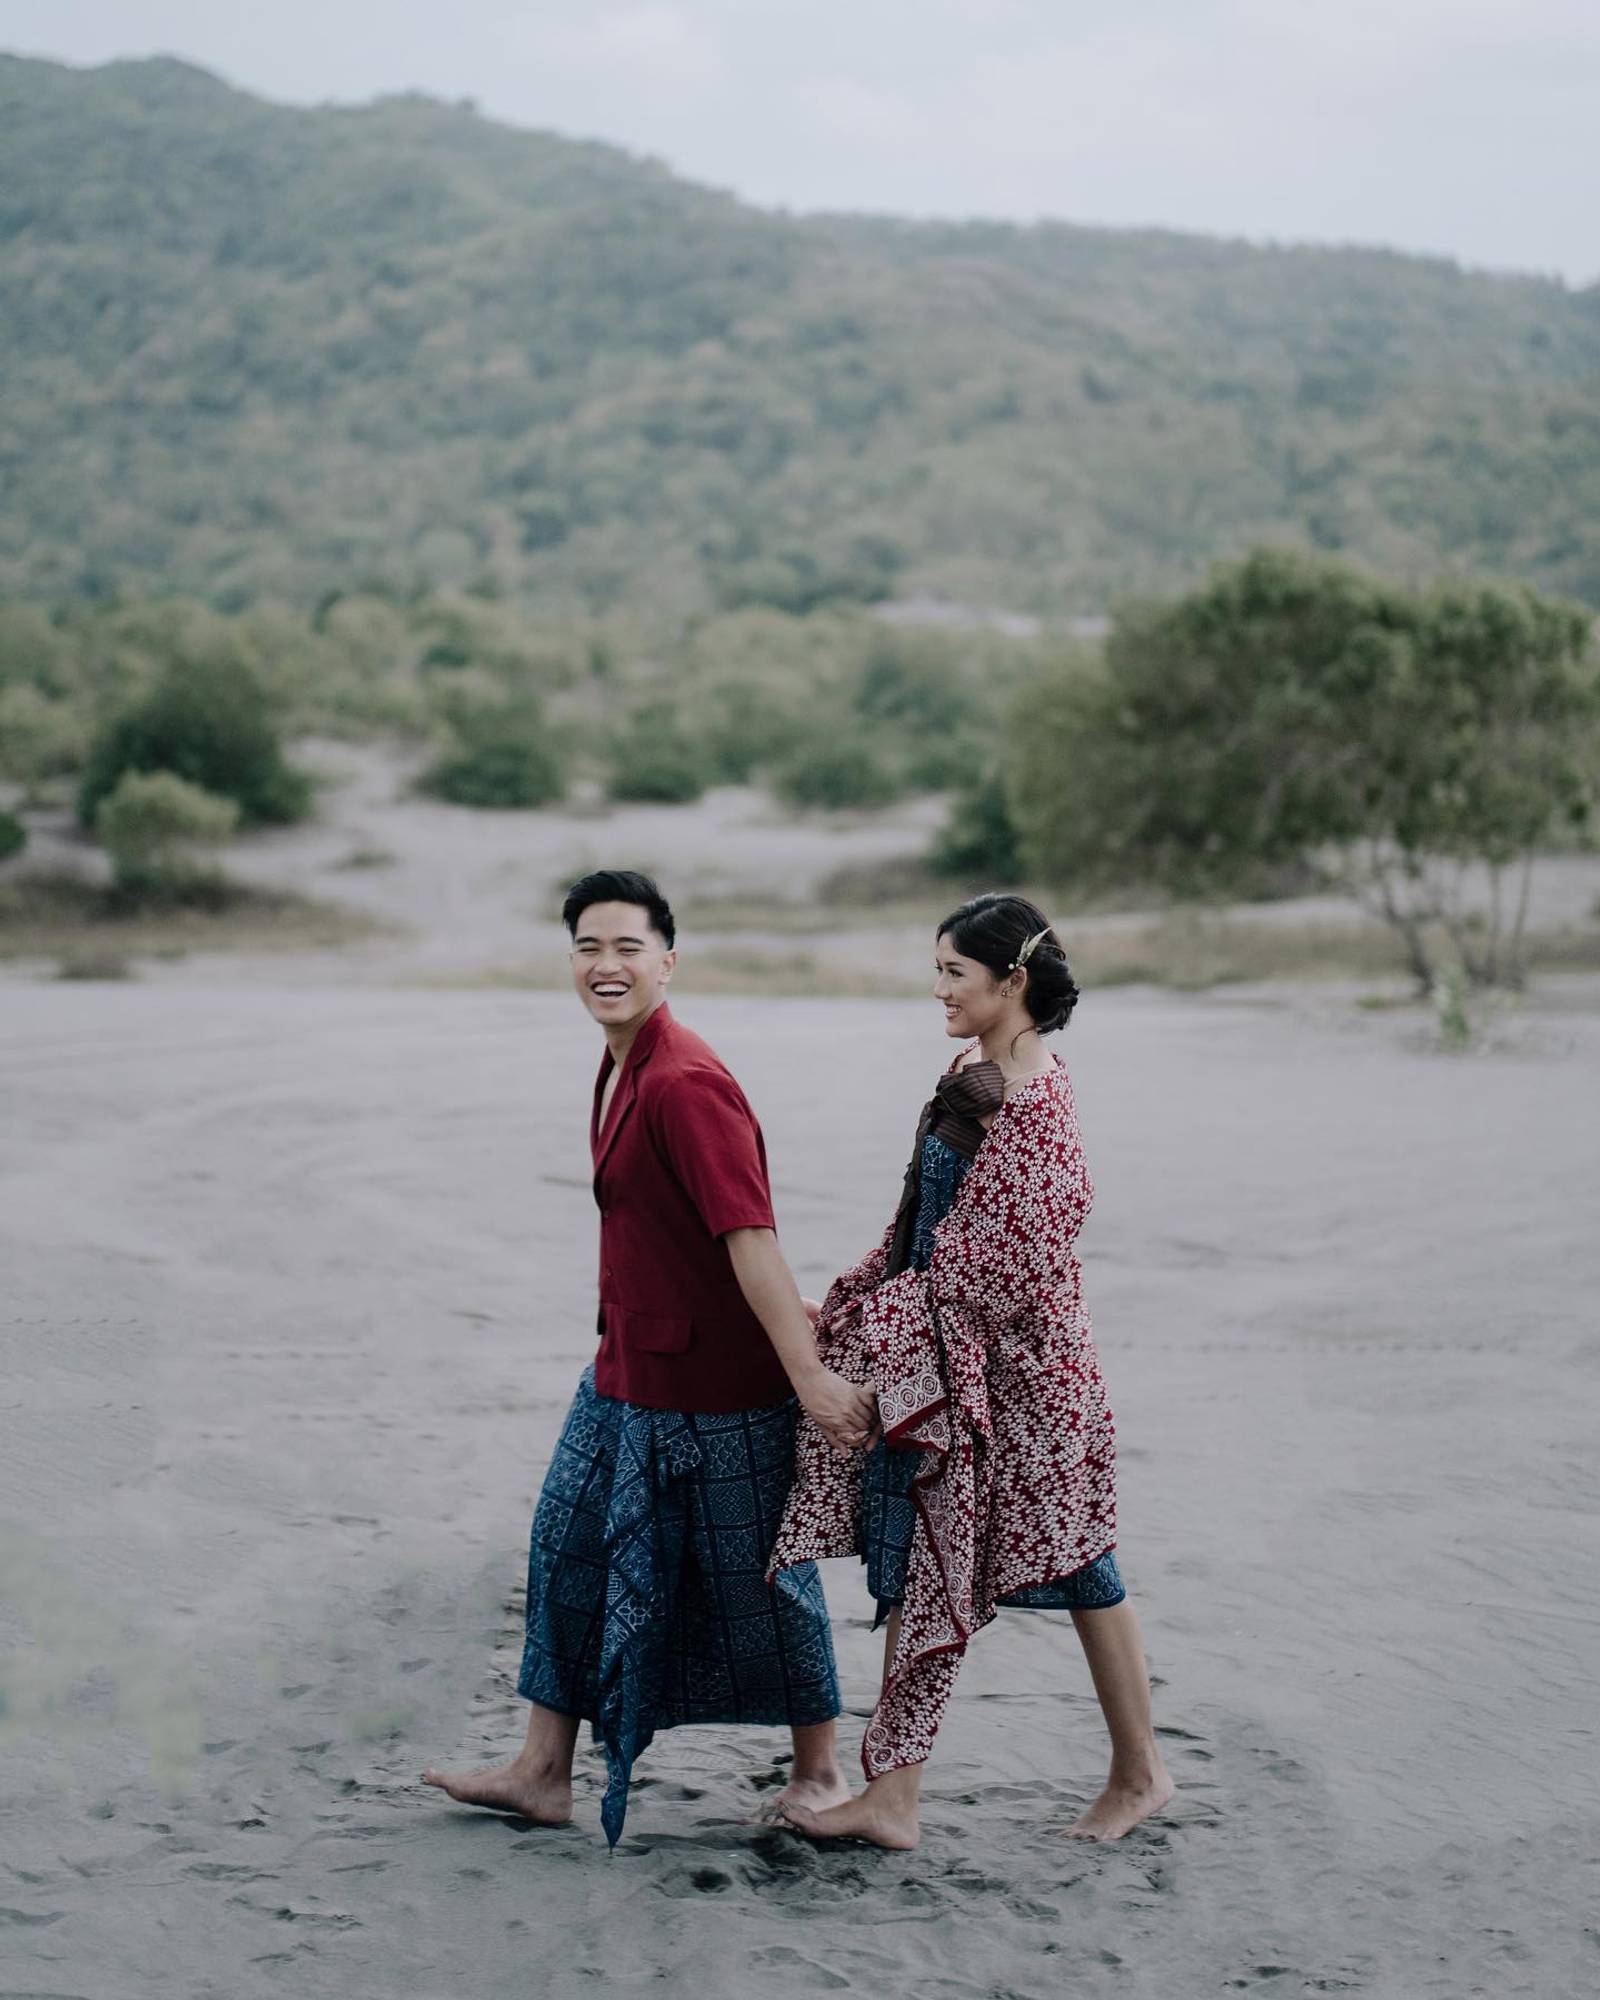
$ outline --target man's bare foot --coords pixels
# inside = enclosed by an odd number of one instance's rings
[[[1073,1825],[1060,1831],[1063,1837],[1108,1842],[1120,1839],[1134,1827],[1167,1805],[1174,1795],[1175,1785],[1165,1770],[1159,1769],[1141,1783],[1109,1782],[1095,1801]]]
[[[795,1805],[814,1811],[823,1811],[849,1802],[852,1796],[849,1785],[841,1771],[836,1768],[829,1776],[793,1777],[773,1803],[785,1807]]]
[[[518,1759],[504,1766],[454,1775],[431,1767],[422,1773],[422,1782],[441,1789],[458,1802],[521,1817],[543,1826],[560,1826],[570,1822],[572,1799],[570,1776],[559,1777],[533,1772]]]
[[[851,1796],[849,1786],[841,1771],[836,1768],[830,1776],[808,1777],[792,1777],[783,1790],[764,1799],[748,1823],[770,1825],[780,1823],[788,1807],[792,1805],[820,1811],[848,1802]]]
[[[781,1822],[806,1837],[814,1840],[853,1839],[865,1841],[886,1849],[906,1851],[917,1847],[921,1833],[915,1800],[905,1803],[874,1796],[871,1786],[867,1791],[840,1804],[817,1810],[800,1803],[782,1805]]]

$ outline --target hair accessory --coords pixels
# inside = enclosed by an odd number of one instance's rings
[[[1028,939],[1021,949],[1017,957],[1011,964],[1009,970],[1014,971],[1023,967],[1038,944],[1049,934],[1049,925]]]

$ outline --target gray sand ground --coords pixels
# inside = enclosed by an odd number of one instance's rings
[[[1419,1016],[1358,1014],[1339,995],[1093,996],[1067,1038],[1099,1194],[1083,1258],[1123,1444],[1123,1558],[1144,1618],[1178,1801],[1162,1821],[1103,1851],[1053,1837],[1097,1786],[1104,1752],[1080,1657],[1064,1620],[1010,1612],[976,1641],[928,1782],[926,1845],[911,1857],[815,1849],[740,1821],[777,1777],[778,1733],[707,1730],[664,1737],[645,1762],[625,1842],[609,1861],[597,1823],[597,1760],[583,1750],[576,1825],[552,1834],[455,1808],[415,1782],[427,1760],[482,1761],[515,1743],[522,1711],[509,1694],[528,1513],[567,1395],[591,1345],[593,1226],[583,1128],[595,1035],[570,996],[164,985],[113,988],[11,985],[0,991],[0,1260],[6,1345],[0,1594],[7,1659],[0,1801],[0,1993],[114,2000],[585,1994],[1047,1996],[1580,1995],[1600,1976],[1596,1395],[1600,1024],[1592,986],[1553,990],[1488,1053],[1454,1060],[1426,1050]],[[924,1002],[696,1000],[681,1009],[737,1066],[768,1127],[786,1248],[811,1288],[870,1241],[893,1198],[915,1109],[947,1047]],[[827,1572],[853,1714],[869,1706],[876,1654],[857,1571]]]

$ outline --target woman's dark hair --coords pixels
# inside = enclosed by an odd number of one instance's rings
[[[670,907],[653,879],[641,872],[629,870],[602,870],[586,875],[568,890],[562,906],[561,920],[575,939],[578,923],[586,909],[598,903],[617,902],[642,907],[647,913],[650,925],[662,938],[669,950],[675,946],[675,923]]]
[[[1027,975],[1023,1000],[1041,1036],[1065,1027],[1079,996],[1063,949],[1047,917],[1028,899],[1015,894],[987,893],[965,902],[937,927],[936,938],[949,935],[958,954],[982,964],[1000,981],[1012,974],[1029,940],[1043,932],[1023,963]]]

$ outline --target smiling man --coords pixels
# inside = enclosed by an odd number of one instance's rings
[[[579,1721],[591,1720],[608,1762],[602,1822],[613,1846],[621,1833],[633,1763],[657,1730],[689,1722],[788,1725],[793,1733],[793,1773],[782,1799],[819,1809],[849,1797],[834,1754],[839,1695],[826,1605],[814,1564],[766,1584],[765,1567],[792,1480],[797,1402],[841,1450],[865,1446],[876,1422],[872,1396],[821,1366],[808,1313],[777,1243],[762,1134],[737,1081],[705,1042],[675,1021],[665,1001],[676,960],[673,914],[651,878],[631,871],[601,871],[573,885],[563,905],[576,992],[606,1037],[590,1118],[595,1197],[600,1210],[599,1349],[570,1409],[533,1519],[520,1693],[533,1704],[525,1746],[508,1765],[469,1774],[423,1773],[454,1798],[553,1825],[570,1819],[572,1764]]]

